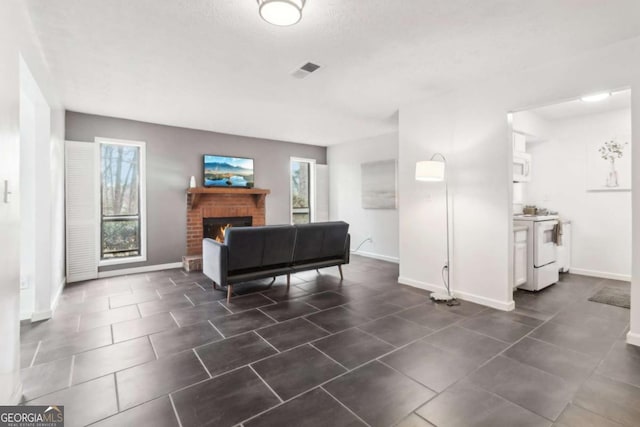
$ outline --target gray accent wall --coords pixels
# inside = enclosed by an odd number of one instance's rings
[[[146,142],[147,198],[147,262],[106,267],[100,267],[101,271],[178,262],[186,252],[186,192],[190,176],[195,175],[198,187],[202,185],[202,155],[208,154],[254,158],[255,187],[270,189],[271,193],[266,199],[266,224],[290,224],[289,205],[290,186],[289,179],[289,167],[290,157],[314,158],[318,164],[326,164],[326,147],[315,146],[211,132],[67,111],[66,116],[66,140],[93,142],[95,137],[142,141]]]

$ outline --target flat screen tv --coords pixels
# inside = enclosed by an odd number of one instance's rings
[[[203,164],[204,177],[203,182],[205,187],[231,187],[252,188],[254,185],[254,163],[253,159],[236,157],[228,157],[213,155],[204,155]]]

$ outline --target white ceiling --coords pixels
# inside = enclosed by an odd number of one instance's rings
[[[587,115],[603,113],[611,111],[631,108],[631,90],[615,91],[609,98],[595,102],[584,102],[579,99],[563,102],[529,110],[544,119],[549,120],[558,120]]]
[[[472,79],[480,79],[499,72],[525,68],[640,35],[640,0],[308,0],[301,23],[285,28],[269,25],[258,17],[256,0],[26,0],[35,30],[66,108],[71,110],[242,135],[326,145],[397,130],[397,110],[401,104],[453,88]],[[302,81],[288,74],[309,60],[323,67]]]

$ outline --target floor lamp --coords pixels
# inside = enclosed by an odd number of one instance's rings
[[[449,230],[449,202],[448,185],[445,173],[446,171],[446,158],[440,153],[436,153],[427,161],[418,161],[416,164],[416,171],[415,178],[417,181],[438,182],[444,181],[445,185],[446,211],[446,263],[442,270],[443,279],[447,293],[437,292],[431,293],[430,297],[436,301],[443,301],[450,302],[455,300],[450,290],[450,253]]]

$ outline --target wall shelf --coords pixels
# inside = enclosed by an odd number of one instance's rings
[[[258,207],[264,207],[265,200],[266,196],[271,193],[269,189],[249,188],[236,188],[214,187],[196,187],[187,189],[186,193],[187,195],[187,205],[190,210],[196,207],[202,195],[216,194],[219,195],[249,195],[253,196],[257,208]]]

